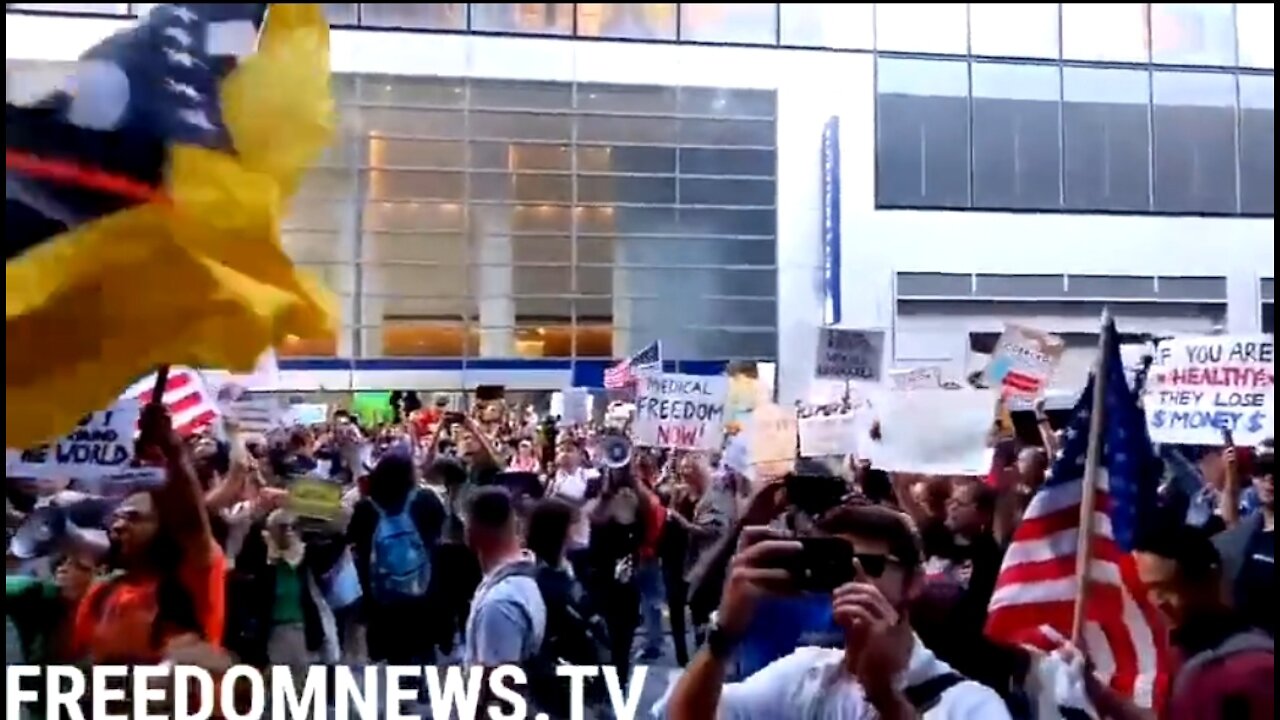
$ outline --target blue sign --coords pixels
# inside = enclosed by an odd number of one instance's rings
[[[824,304],[823,322],[826,326],[840,324],[842,315],[841,298],[841,264],[840,161],[839,116],[832,116],[825,124],[823,134],[823,282]]]

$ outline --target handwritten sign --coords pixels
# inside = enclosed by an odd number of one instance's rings
[[[798,421],[798,432],[800,456],[809,458],[839,455],[860,455],[860,435],[870,428],[859,419],[858,410],[851,408],[821,407],[804,409]]]
[[[1230,431],[1236,444],[1251,445],[1274,435],[1274,341],[1271,335],[1221,336],[1169,339],[1157,345],[1144,391],[1144,403],[1149,431],[1153,441],[1169,443],[1222,445],[1224,429]]]
[[[640,446],[703,450],[720,450],[723,442],[726,398],[729,384],[725,377],[709,377],[680,374],[648,374],[640,376],[635,418],[632,428],[634,442]]]
[[[755,407],[751,417],[751,464],[755,469],[756,479],[769,479],[783,476],[794,468],[798,430],[796,413],[772,403],[766,403]]]
[[[292,481],[289,486],[288,508],[299,517],[328,521],[332,521],[340,517],[342,509],[342,486],[337,483],[310,477],[303,477]]]
[[[820,328],[815,376],[819,378],[879,382],[884,350],[884,333],[880,331],[866,331],[825,327]]]
[[[937,366],[926,366],[914,368],[890,370],[889,376],[893,389],[899,391],[905,391],[925,389],[936,389],[942,386],[942,375],[941,368]]]
[[[134,438],[140,412],[140,404],[135,400],[120,400],[108,410],[95,412],[83,418],[71,432],[55,442],[31,448],[7,453],[7,474],[23,477],[42,478],[100,479],[126,475],[131,483],[148,477],[163,481],[164,473],[162,469],[134,468]]]
[[[1059,337],[1030,328],[1006,323],[1006,329],[997,341],[995,349],[985,370],[985,381],[989,387],[999,389],[1005,396],[1034,398],[1042,395],[1061,357],[1065,344]]]

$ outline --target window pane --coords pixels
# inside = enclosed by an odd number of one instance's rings
[[[1064,3],[1062,7],[1063,57],[1067,59],[1133,62],[1146,62],[1148,58],[1148,5],[1141,3],[1096,4],[1092,3]]]
[[[806,3],[784,3],[780,5],[781,21],[781,41],[783,45],[845,49],[872,49],[874,37],[873,3],[836,3],[828,4]]]
[[[1059,58],[1059,6],[1055,3],[971,3],[969,13],[971,50],[974,55]]]
[[[355,25],[357,22],[357,3],[329,3],[324,5],[325,12],[327,17],[332,24],[345,25]]]
[[[1240,3],[1235,6],[1240,60],[1240,64],[1247,67],[1274,68],[1274,3]]]
[[[1149,76],[1145,71],[1110,69],[1069,68],[1064,68],[1064,125],[1065,195],[1067,207],[1082,210],[1136,211],[1149,209],[1149,167],[1150,159],[1149,106]]]
[[[889,207],[968,207],[969,201],[968,67],[964,62],[928,60],[882,59],[878,61],[877,120],[877,204]]]
[[[1241,182],[1241,208],[1244,213],[1274,215],[1274,168],[1275,162],[1274,139],[1274,76],[1249,76],[1239,77],[1241,106],[1240,170]]]
[[[972,66],[973,99],[973,123],[974,203],[976,207],[1054,209],[1060,205],[1059,113],[1059,68],[1049,66],[1024,66],[1005,64],[977,63]]]
[[[456,30],[464,30],[466,25],[466,3],[362,3],[360,9],[360,20],[362,25],[377,27],[393,27]]]
[[[577,3],[577,33],[584,36],[642,39],[676,39],[677,5],[673,3],[603,3],[597,4]]]
[[[44,11],[66,13],[88,13],[118,15],[125,15],[129,13],[129,3],[6,3],[6,9]]]
[[[1151,8],[1152,60],[1156,63],[1232,66],[1236,64],[1235,36],[1232,4],[1224,3],[1152,3]]]
[[[911,52],[915,51],[954,54],[966,54],[968,44],[967,29],[967,6],[962,3],[903,3],[891,4],[877,4],[875,18],[877,47],[881,50]]]
[[[722,3],[682,3],[680,7],[680,39],[709,42],[727,42],[772,45],[777,42],[777,26],[776,5],[771,3],[736,4]]]
[[[1153,77],[1155,150],[1155,209],[1166,212],[1187,213],[1232,213],[1236,212],[1235,151],[1235,83],[1233,77],[1225,74],[1158,72]]]
[[[573,27],[573,3],[471,3],[471,21],[473,30],[563,35],[571,34]]]

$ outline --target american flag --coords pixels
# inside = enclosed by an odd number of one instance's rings
[[[661,341],[654,341],[630,358],[622,361],[606,369],[604,375],[604,388],[609,389],[623,389],[633,386],[636,381],[636,372],[649,369],[660,368],[662,363]]]
[[[1160,697],[1168,677],[1165,628],[1153,606],[1149,603],[1129,553],[1138,529],[1149,520],[1156,503],[1156,464],[1142,410],[1126,380],[1114,324],[1108,320],[1103,329],[1101,368],[1105,377],[1104,418],[1091,543],[1092,551],[1082,645],[1100,677],[1120,693],[1146,708]],[[1055,638],[1070,637],[1075,599],[1082,593],[1076,570],[1080,516],[1095,377],[1091,377],[1073,413],[1061,455],[1053,466],[1052,477],[1033,498],[1006,552],[989,609],[986,634],[997,641],[1046,648],[1056,645]]]
[[[162,400],[171,415],[174,428],[181,436],[186,437],[209,427],[220,418],[221,412],[199,373],[189,368],[173,366],[170,370]],[[144,405],[151,402],[156,379],[153,373],[134,384],[122,394],[121,398],[134,399]]]

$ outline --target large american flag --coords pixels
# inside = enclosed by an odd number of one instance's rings
[[[1168,675],[1165,627],[1147,598],[1129,554],[1135,535],[1155,510],[1157,467],[1141,408],[1126,379],[1114,325],[1110,320],[1103,327],[1101,370],[1105,374],[1104,421],[1092,535],[1092,551],[1082,644],[1096,671],[1115,690],[1147,708],[1162,694]],[[986,634],[999,642],[1034,645],[1046,649],[1061,637],[1070,637],[1075,601],[1082,592],[1077,574],[1077,552],[1089,430],[1096,377],[1091,377],[1073,413],[1061,455],[1053,466],[1052,477],[1033,498],[1006,552],[989,609]]]
[[[169,412],[175,429],[181,436],[186,437],[210,427],[220,418],[221,413],[215,400],[199,373],[189,368],[174,366],[170,370],[162,400]],[[122,398],[135,399],[144,405],[151,401],[157,377],[152,374],[134,384],[122,394]]]
[[[609,389],[622,389],[631,387],[635,384],[637,371],[661,368],[662,362],[661,341],[654,341],[631,357],[616,364],[606,369],[604,375],[604,388]]]

